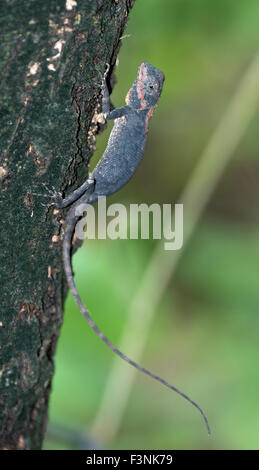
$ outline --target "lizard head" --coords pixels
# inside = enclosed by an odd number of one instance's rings
[[[159,99],[162,89],[163,83],[165,78],[163,73],[159,70],[144,60],[139,66],[138,71],[137,77],[133,85],[129,91],[126,97],[126,104],[137,110],[153,110]]]

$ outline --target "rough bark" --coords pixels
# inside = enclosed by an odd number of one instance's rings
[[[113,66],[117,56],[121,36],[134,0],[43,0],[2,0],[0,6],[0,121],[0,186],[1,222],[0,243],[0,449],[39,449],[41,445],[46,425],[48,401],[53,373],[53,357],[62,321],[62,311],[65,293],[61,253],[62,226],[61,213],[48,204],[49,200],[32,193],[45,193],[42,182],[68,193],[87,177],[87,164],[94,150],[94,136],[98,129],[97,115],[100,111],[100,81],[107,62]]]

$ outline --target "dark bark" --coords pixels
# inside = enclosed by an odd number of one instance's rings
[[[62,213],[54,210],[50,205],[42,206],[50,200],[32,194],[45,192],[42,182],[67,194],[87,177],[87,164],[94,150],[94,136],[98,129],[96,116],[100,109],[100,82],[106,61],[113,66],[118,52],[120,40],[133,0],[43,0],[2,0],[0,6],[0,146],[1,223],[0,240],[0,406],[0,449],[38,449],[41,445],[46,425],[48,401],[53,371],[53,358],[62,320],[62,311],[65,294],[61,252],[62,225],[60,221]]]

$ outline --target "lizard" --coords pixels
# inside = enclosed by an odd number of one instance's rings
[[[56,205],[60,209],[70,206],[65,222],[65,233],[63,241],[63,258],[64,268],[68,285],[80,310],[88,323],[98,336],[113,352],[132,366],[158,381],[184,398],[199,410],[205,422],[208,434],[210,434],[210,429],[206,415],[198,404],[177,388],[129,358],[112,344],[110,340],[105,336],[92,319],[82,302],[74,282],[71,261],[71,252],[72,238],[80,215],[77,215],[76,210],[81,204],[94,204],[99,197],[108,196],[116,192],[128,182],[135,172],[141,161],[143,156],[149,127],[149,123],[162,91],[163,83],[165,78],[162,72],[144,60],[139,66],[137,76],[125,99],[126,105],[120,108],[111,109],[110,97],[106,81],[107,69],[102,80],[102,112],[105,120],[115,120],[109,139],[107,147],[101,159],[88,179],[77,189],[67,197],[63,199],[62,194],[57,192],[53,195]]]

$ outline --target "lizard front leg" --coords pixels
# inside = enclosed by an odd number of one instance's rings
[[[125,106],[111,110],[112,104],[111,106],[109,91],[107,85],[106,78],[109,68],[107,67],[106,71],[102,80],[102,87],[101,85],[102,93],[102,113],[105,120],[111,120],[116,119],[125,115],[128,114],[129,108],[128,106]]]

